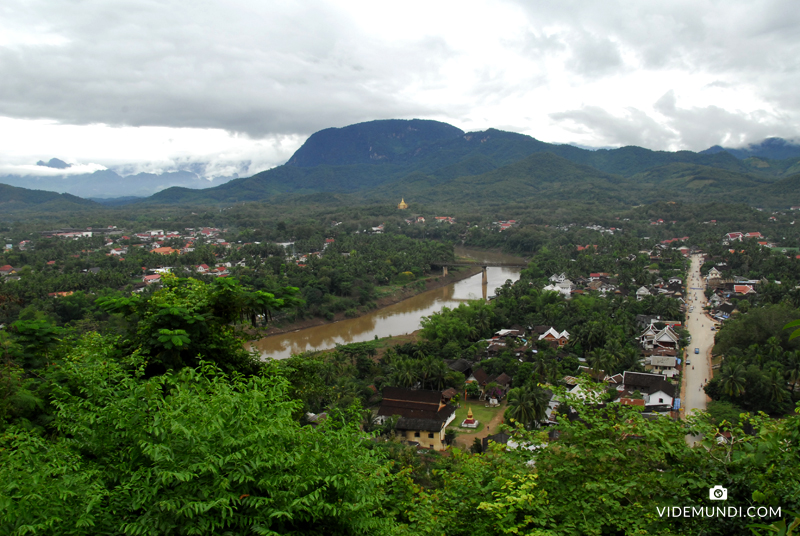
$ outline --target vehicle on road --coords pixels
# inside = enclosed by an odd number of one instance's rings
[[[696,347],[694,350],[695,355],[696,354],[699,354],[699,348]]]
[[[686,363],[688,367],[689,366],[691,365],[691,361],[687,359]]]

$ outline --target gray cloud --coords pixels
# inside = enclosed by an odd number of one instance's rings
[[[670,90],[654,103],[654,108],[664,119],[659,120],[639,109],[629,108],[623,116],[616,116],[597,106],[585,106],[579,109],[549,114],[553,121],[568,121],[571,130],[577,134],[590,134],[601,143],[612,145],[634,145],[652,148],[682,148],[698,151],[719,144],[729,147],[739,147],[759,142],[768,137],[796,138],[799,125],[795,122],[763,110],[752,112],[733,112],[714,106],[682,108],[678,106],[674,91]]]
[[[257,136],[277,132],[312,132],[320,128],[376,118],[431,113],[425,106],[402,97],[401,89],[420,83],[437,72],[439,57],[447,53],[442,42],[430,38],[401,48],[363,36],[350,20],[321,1],[273,4],[268,7],[258,3],[120,2],[69,3],[38,1],[15,3],[11,21],[21,29],[44,26],[67,41],[64,45],[5,46],[0,49],[0,115],[22,118],[50,118],[75,125],[99,122],[115,125],[148,125],[221,128]]]
[[[782,137],[790,139],[796,137],[798,130],[797,123],[763,110],[751,112],[732,112],[716,106],[681,108],[677,106],[675,94],[671,89],[655,103],[654,108],[667,119],[667,124],[675,131],[680,133],[681,145],[696,150],[701,150],[717,144],[722,144],[729,147],[738,147],[759,142],[768,137]]]
[[[0,117],[52,119],[63,123],[216,128],[264,139],[290,135],[306,135],[323,128],[380,118],[401,117],[436,117],[469,127],[508,101],[523,103],[533,89],[546,88],[554,65],[567,71],[575,85],[628,74],[674,72],[713,79],[707,86],[733,91],[745,87],[765,103],[762,111],[725,110],[717,106],[680,108],[674,95],[666,94],[650,112],[632,106],[619,116],[604,109],[602,97],[587,94],[585,101],[550,114],[550,118],[577,133],[596,136],[596,144],[637,144],[655,148],[680,147],[699,149],[728,140],[755,142],[765,135],[796,137],[800,107],[800,13],[794,0],[767,0],[757,5],[748,0],[676,0],[669,2],[631,2],[626,0],[538,2],[505,0],[520,10],[522,26],[507,35],[475,35],[471,43],[477,51],[485,42],[500,43],[507,57],[463,62],[471,49],[456,49],[447,36],[430,34],[395,42],[362,28],[338,3],[319,0],[284,2],[247,0],[213,1],[166,0],[160,3],[131,0],[66,2],[53,0],[4,0],[0,5]],[[469,88],[453,83],[452,65],[468,70]],[[497,122],[518,123],[508,116]],[[436,100],[426,96],[447,93]]]
[[[623,66],[623,62],[618,45],[608,38],[584,32],[576,32],[574,36],[570,38],[570,47],[572,55],[566,63],[567,67],[573,71],[588,77],[597,77],[612,74],[620,70]]]
[[[641,110],[629,108],[624,116],[616,116],[599,107],[593,106],[585,106],[579,109],[550,114],[550,118],[559,122],[565,121],[572,124],[571,130],[577,134],[591,133],[600,144],[619,146],[635,145],[646,147],[666,147],[675,142],[677,136],[675,132],[656,121]]]

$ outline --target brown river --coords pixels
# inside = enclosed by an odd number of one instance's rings
[[[345,344],[410,333],[419,329],[421,317],[430,315],[446,306],[451,308],[470,300],[481,299],[487,295],[495,295],[495,290],[508,280],[517,281],[521,269],[514,267],[487,267],[488,284],[483,286],[481,273],[446,286],[419,294],[403,301],[368,313],[363,316],[263,338],[250,344],[260,351],[262,358],[282,359],[307,351],[329,349],[339,344]],[[456,256],[489,262],[519,262],[521,258],[504,254],[456,247]]]

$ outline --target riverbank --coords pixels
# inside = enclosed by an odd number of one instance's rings
[[[400,288],[394,292],[376,300],[378,307],[367,311],[361,311],[357,317],[346,317],[344,312],[340,312],[335,315],[333,320],[329,320],[319,317],[315,317],[281,325],[272,326],[267,330],[258,332],[259,338],[268,337],[294,332],[309,328],[335,323],[346,319],[357,318],[398,303],[428,291],[442,288],[448,285],[471,277],[481,272],[481,267],[468,267],[457,270],[451,269],[447,276],[437,275],[432,275],[420,280],[425,282],[424,288],[419,288],[413,283]]]

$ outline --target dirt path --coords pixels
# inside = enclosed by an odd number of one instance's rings
[[[473,443],[475,438],[481,439],[490,435],[493,435],[499,432],[499,425],[502,423],[506,405],[505,399],[500,405],[499,409],[492,419],[478,432],[462,433],[458,434],[454,442],[455,445],[461,448],[469,448]]]

